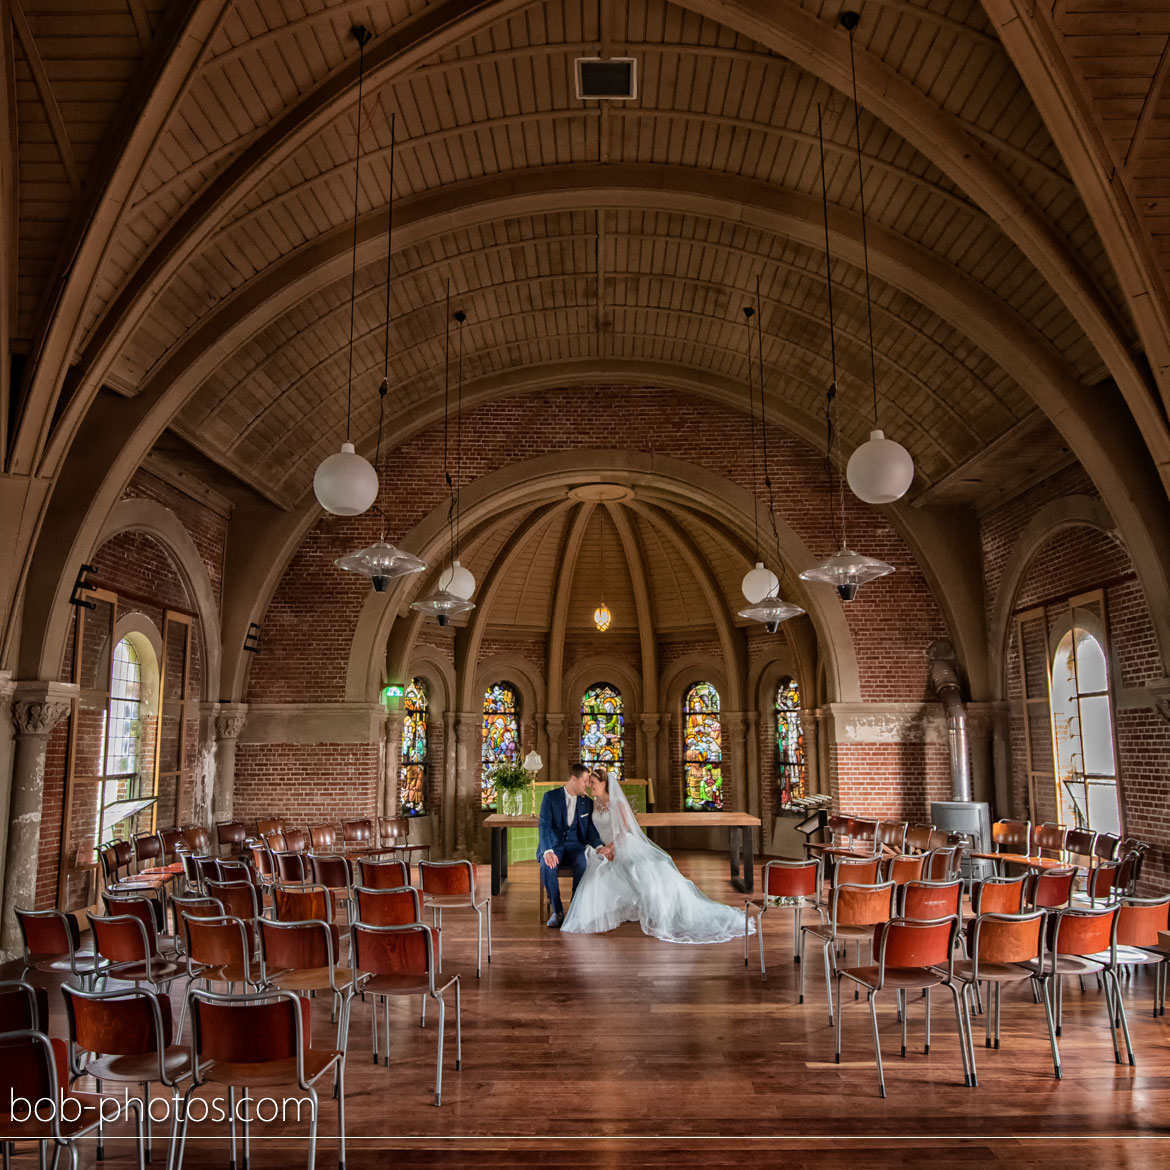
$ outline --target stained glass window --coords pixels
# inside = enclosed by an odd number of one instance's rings
[[[700,682],[689,687],[684,699],[684,754],[686,789],[685,806],[688,811],[717,811],[723,809],[721,727],[719,716],[720,700],[717,690],[710,683]]]
[[[399,803],[402,814],[411,816],[424,815],[424,783],[428,741],[428,700],[425,682],[414,677],[406,686],[403,698],[404,717],[402,735],[399,780],[400,784]]]
[[[607,683],[600,683],[588,688],[583,697],[581,712],[581,761],[588,766],[600,765],[619,781],[623,778],[623,743],[624,721],[622,695],[616,687]]]
[[[802,797],[805,793],[805,752],[800,707],[801,703],[799,685],[789,677],[779,683],[775,701],[777,768],[777,779],[780,790],[780,802],[782,807],[788,806],[794,798]]]
[[[519,752],[518,708],[516,691],[512,683],[500,682],[489,687],[484,696],[481,760],[481,803],[484,808],[495,807],[496,793],[489,776],[491,769],[502,762],[515,759]]]

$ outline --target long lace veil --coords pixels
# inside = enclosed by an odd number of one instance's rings
[[[625,853],[658,854],[669,861],[669,855],[651,842],[637,822],[635,814],[623,790],[622,784],[609,772],[600,768],[596,770],[606,778],[611,810],[613,837],[615,847]]]

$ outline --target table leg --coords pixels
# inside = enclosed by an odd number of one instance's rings
[[[502,883],[502,870],[503,851],[502,830],[494,825],[491,830],[491,891],[493,896],[497,896],[501,893]]]
[[[501,831],[502,835],[501,862],[501,876],[504,882],[508,879],[509,852],[508,839],[508,829],[504,827]]]
[[[742,892],[751,894],[754,890],[754,866],[753,843],[753,829],[749,826],[743,826],[742,831],[743,849],[742,849],[744,873]]]
[[[741,879],[741,838],[737,828],[730,828],[729,835],[730,878],[733,888],[742,892],[743,887]]]

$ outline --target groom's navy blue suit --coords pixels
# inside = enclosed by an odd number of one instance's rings
[[[557,878],[557,869],[547,867],[544,862],[544,854],[550,849],[557,857],[560,864],[572,867],[574,892],[586,868],[586,846],[602,847],[602,841],[592,821],[593,801],[583,794],[577,797],[574,821],[569,825],[567,818],[567,801],[565,789],[561,787],[546,793],[542,801],[539,819],[539,837],[537,857],[540,861],[541,879],[548,893],[553,915],[563,917],[563,906]]]

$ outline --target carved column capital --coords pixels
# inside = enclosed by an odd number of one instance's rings
[[[547,734],[551,737],[562,733],[565,725],[566,715],[562,713],[546,713],[544,717]]]
[[[662,724],[663,716],[658,713],[644,713],[639,716],[641,728],[643,732],[649,739],[657,736]]]
[[[737,737],[742,737],[746,731],[747,723],[747,716],[745,712],[729,711],[721,713],[720,722],[730,736]]]
[[[79,689],[76,685],[51,682],[18,683],[14,686],[11,714],[18,737],[42,736],[47,737],[58,722],[69,714],[71,701]]]
[[[247,719],[247,706],[243,704],[222,704],[215,717],[215,731],[217,740],[237,740],[242,731]]]

